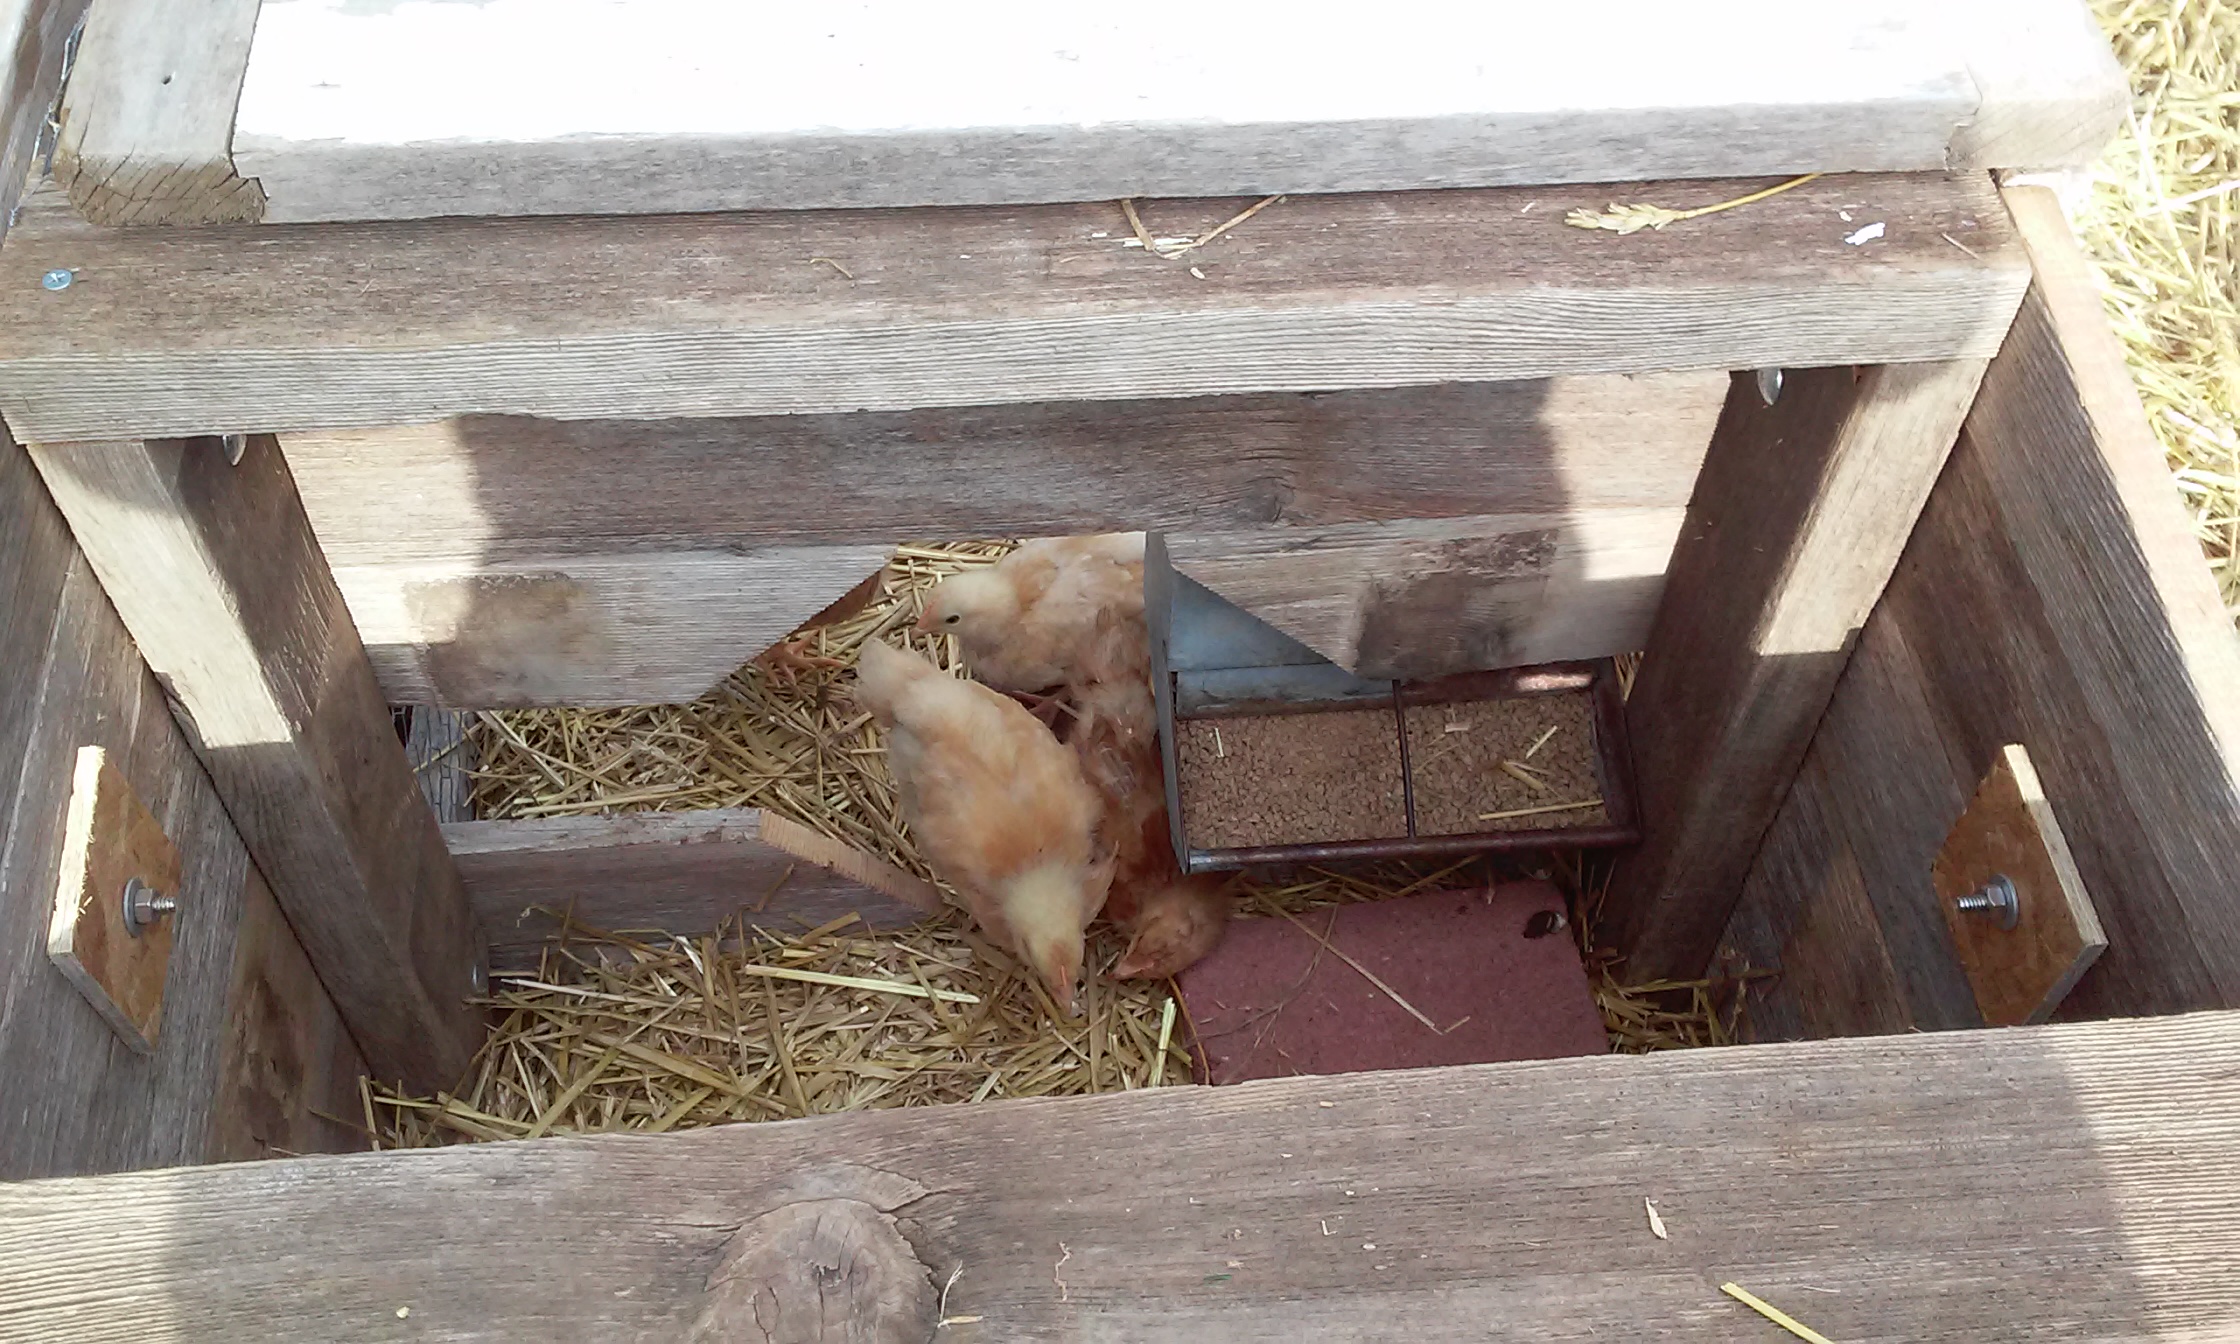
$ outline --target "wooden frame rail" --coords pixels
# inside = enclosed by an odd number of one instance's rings
[[[1994,353],[2028,277],[1986,177],[1834,176],[1675,229],[1622,236],[1564,225],[1567,210],[1608,206],[1611,188],[1570,186],[1290,198],[1182,260],[1147,256],[1112,203],[1025,207],[102,230],[33,210],[0,249],[0,410],[22,438],[56,441],[392,425],[477,413],[602,418],[809,413],[1512,380],[1556,375],[1950,360]],[[1721,202],[1766,183],[1732,180],[1628,185],[1625,196],[1678,207]],[[1206,232],[1249,201],[1146,203],[1159,232]],[[49,271],[71,272],[67,288],[43,289]],[[1881,236],[1847,242],[1871,222]]]
[[[1985,372],[1983,360],[1936,365],[1791,371],[1770,405],[1751,375],[1736,376],[1687,515],[1627,713],[1634,750],[1644,834],[1642,846],[1620,856],[1603,909],[1603,931],[1624,957],[1629,980],[1694,979],[1708,963],[1765,831],[1787,793],[1852,650],[1932,489]]]
[[[411,427],[296,433],[280,438],[308,515],[391,700],[471,705],[650,703],[692,699],[881,565],[897,541],[1163,529],[1183,571],[1343,665],[1406,654],[1377,640],[1437,623],[1441,638],[1527,664],[1641,648],[1664,570],[1728,381],[1722,372],[1577,377],[1380,390],[1018,405],[892,413],[625,421],[473,417]]]
[[[1868,6],[1799,6],[1780,0],[1606,0],[1591,48],[1554,12],[1402,0],[1377,25],[1272,25],[1251,9],[1202,14],[1185,34],[1042,5],[1005,5],[964,26],[934,21],[909,0],[879,0],[844,11],[744,12],[726,0],[554,0],[397,10],[250,0],[101,0],[86,39],[91,77],[71,91],[58,167],[87,216],[103,223],[273,222],[1023,203],[1230,192],[1351,192],[1683,177],[2047,167],[2086,162],[2121,126],[2126,90],[2104,42],[2078,0],[1880,0]]]
[[[836,1304],[875,1280],[895,1289],[884,1311],[837,1315],[801,1338],[992,1340],[1608,1339],[1733,1340],[1776,1336],[1717,1287],[1735,1281],[1835,1339],[2207,1340],[2239,1330],[2240,1013],[1273,1081],[1247,1085],[866,1113],[664,1135],[563,1138],[0,1186],[0,1317],[21,1337],[77,1340],[387,1338],[639,1341],[736,1338],[740,1309],[799,1307],[786,1284],[822,1262]],[[1653,1237],[1643,1202],[1654,1202],[1669,1239]]]

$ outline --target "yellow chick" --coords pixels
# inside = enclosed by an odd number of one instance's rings
[[[1148,677],[1148,634],[1144,623],[1143,580],[1144,536],[1141,532],[1030,540],[992,566],[948,576],[932,589],[916,628],[925,633],[956,636],[975,677],[1000,690],[1031,693],[1066,684]]]
[[[1101,803],[1070,750],[1020,705],[985,686],[952,678],[916,654],[873,641],[861,650],[855,698],[887,731],[888,756],[904,817],[928,863],[957,890],[978,926],[1034,969],[1062,1010],[1071,1015],[1084,956],[1084,930],[1105,902],[1114,860],[1095,843]]]

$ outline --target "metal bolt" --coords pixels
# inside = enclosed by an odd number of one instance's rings
[[[1996,875],[1975,892],[1957,898],[1956,905],[1959,911],[1995,919],[2002,930],[2012,930],[2018,925],[2020,913],[2018,892],[2010,880],[2005,875]]]
[[[245,453],[247,438],[246,434],[226,434],[221,436],[221,445],[229,466],[238,466],[242,460]]]
[[[136,938],[143,929],[175,911],[177,898],[157,892],[136,877],[128,880],[123,890],[123,920],[128,932]]]
[[[1777,367],[1756,369],[1756,383],[1758,392],[1765,405],[1770,406],[1775,404],[1781,392],[1783,384],[1783,371]]]
[[[56,268],[45,272],[41,278],[41,284],[44,289],[51,292],[58,292],[69,288],[75,280],[73,271],[63,268]]]

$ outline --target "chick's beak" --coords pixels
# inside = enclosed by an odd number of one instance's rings
[[[1052,951],[1030,959],[1037,976],[1049,991],[1053,1001],[1063,1015],[1069,1018],[1075,1016],[1080,968],[1078,956],[1068,957],[1061,951]]]

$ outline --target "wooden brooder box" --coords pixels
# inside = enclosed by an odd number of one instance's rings
[[[28,0],[6,14],[0,321],[0,1037],[0,1333],[27,1338],[736,1338],[1050,1339],[1743,1337],[1709,1265],[1833,1338],[2217,1339],[2240,1321],[2228,1191],[2240,1154],[2240,650],[2054,197],[2004,174],[2087,163],[2126,120],[2123,81],[2078,0],[1612,1],[1586,44],[1561,7],[1419,5],[1336,26],[1233,4],[1171,26],[1054,5],[964,24],[921,5],[743,6],[721,0],[365,5],[296,0]],[[688,701],[863,580],[901,540],[1156,530],[1177,573],[1364,682],[1405,683],[1644,654],[1624,709],[1639,841],[1615,850],[1596,940],[1627,980],[1750,983],[1749,1046],[1661,1055],[1259,1082],[393,1154],[362,1151],[361,1079],[447,1091],[487,1037],[477,992],[548,943],[519,913],[531,893],[623,925],[700,935],[801,864],[800,905],[910,918],[922,897],[751,812],[439,821],[396,740],[390,704],[471,710]],[[178,858],[158,1030],[134,1047],[50,955],[45,934],[111,904],[119,862],[70,823],[73,764],[92,748]],[[1972,973],[2020,965],[2056,985],[2103,943],[2068,994],[1980,994]],[[1029,91],[1031,116],[992,120],[986,90]]]
[[[1560,847],[1605,849],[1638,841],[1621,693],[1613,660],[1544,665],[1419,679],[1358,677],[1174,570],[1163,537],[1147,539],[1146,599],[1169,813],[1177,852],[1187,872],[1210,872],[1255,866],[1405,858]]]

